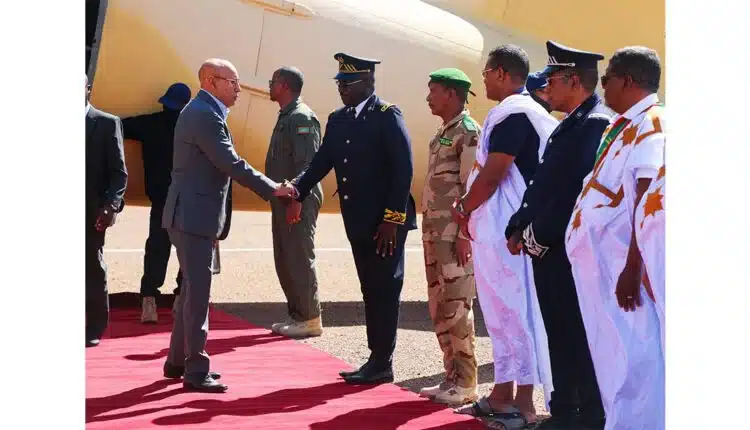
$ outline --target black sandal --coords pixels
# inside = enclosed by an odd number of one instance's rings
[[[481,418],[486,428],[496,430],[519,430],[532,428],[536,426],[537,422],[529,423],[525,416],[520,411],[517,407],[509,406],[503,409],[505,410],[502,412],[497,412],[493,413],[489,416]]]
[[[472,416],[478,418],[483,418],[490,417],[499,412],[493,409],[488,400],[487,397],[483,397],[478,400],[470,404],[462,406],[458,408],[454,409],[454,413],[459,414],[463,414]]]

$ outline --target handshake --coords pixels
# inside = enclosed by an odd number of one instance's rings
[[[286,211],[286,222],[291,225],[299,222],[301,214],[302,204],[296,200],[298,198],[299,194],[297,190],[293,184],[287,180],[278,185],[273,194],[275,196],[285,205]]]

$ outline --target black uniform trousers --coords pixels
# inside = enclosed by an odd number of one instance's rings
[[[405,244],[408,231],[405,227],[399,226],[397,233],[397,245],[393,255],[387,255],[383,257],[376,253],[377,242],[371,238],[354,241],[350,241],[363,296],[367,331],[368,347],[371,351],[369,362],[376,367],[375,371],[382,371],[391,366],[393,354],[396,343],[396,337],[399,318],[400,298],[403,284],[405,261]]]
[[[548,252],[542,259],[532,258],[536,290],[548,339],[549,350],[554,389],[550,403],[550,412],[553,417],[564,417],[578,415],[584,418],[597,420],[605,417],[599,389],[591,357],[571,269],[564,245],[550,247]]]
[[[164,284],[169,260],[171,252],[172,243],[166,229],[162,228],[162,224],[163,210],[166,198],[156,198],[152,200],[149,223],[149,234],[145,244],[144,265],[144,272],[141,281],[140,293],[141,297],[156,297],[160,295],[159,288]],[[182,283],[182,273],[178,272],[176,281],[178,287],[174,290],[174,294],[179,294],[180,287]]]
[[[103,249],[105,241],[105,232],[96,231],[95,226],[96,214],[86,214],[85,266],[86,278],[85,277],[86,288],[85,305],[86,317],[85,326],[87,339],[99,339],[104,333],[108,324],[109,308],[107,281],[107,270],[103,255]]]

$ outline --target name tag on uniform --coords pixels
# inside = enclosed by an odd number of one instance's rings
[[[453,142],[453,140],[449,138],[441,137],[439,140],[440,145],[447,146],[451,146]]]
[[[311,131],[310,127],[306,127],[300,126],[301,127],[297,127],[297,134],[309,134]]]

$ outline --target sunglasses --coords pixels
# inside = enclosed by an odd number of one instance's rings
[[[350,81],[342,81],[340,80],[336,81],[337,86],[340,88],[346,88],[358,83],[363,82],[363,81],[361,78],[360,80]]]

